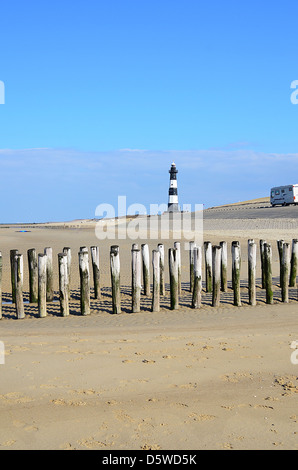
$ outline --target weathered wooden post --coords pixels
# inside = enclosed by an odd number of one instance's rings
[[[14,250],[10,250],[10,258],[11,276],[11,280],[12,298],[12,303],[15,303],[16,298],[15,285],[15,262],[14,264],[15,255],[18,254],[18,250],[16,249],[12,249]]]
[[[283,273],[282,263],[283,251],[283,246],[285,242],[284,240],[277,240],[277,246],[278,250],[279,258],[280,283],[280,288],[283,284],[283,277],[282,279]]]
[[[89,263],[88,250],[78,252],[79,262],[80,284],[80,299],[81,315],[85,316],[90,314],[90,280]]]
[[[178,241],[174,242],[174,247],[177,251],[178,267],[178,292],[180,296],[181,294],[181,258],[181,246],[180,242],[176,242]]]
[[[206,288],[206,292],[212,292],[212,245],[210,241],[206,241],[205,243],[204,241],[205,259],[205,268]]]
[[[16,254],[15,257],[15,291],[16,295],[15,300],[16,310],[16,314],[18,319],[22,319],[25,318],[24,308],[23,295],[23,255],[21,254]]]
[[[117,314],[121,313],[121,305],[120,282],[120,261],[119,246],[113,245],[110,249],[110,263],[111,275],[112,297],[112,308],[113,314]]]
[[[239,241],[233,241],[232,244],[232,283],[234,294],[234,305],[237,306],[241,306],[240,284],[240,280],[241,260],[241,256],[240,245]]]
[[[273,300],[272,279],[272,250],[271,243],[265,243],[264,246],[264,271],[265,279],[266,299],[266,303],[269,304],[273,304]]]
[[[0,252],[0,320],[2,317],[2,273],[3,267],[2,252]]]
[[[160,254],[160,295],[165,295],[165,287],[164,268],[164,245],[160,243],[157,248]]]
[[[173,248],[169,248],[169,266],[170,288],[170,300],[171,310],[174,310],[179,308],[179,303],[178,280],[178,267],[177,250]]]
[[[144,295],[146,296],[150,296],[150,257],[148,244],[142,244],[141,247],[142,264],[143,268],[143,281]]]
[[[283,245],[285,242],[282,238],[281,240],[277,240],[277,245],[279,257],[280,263],[282,262]]]
[[[152,257],[153,279],[152,300],[152,306],[151,311],[154,312],[159,312],[160,310],[160,252],[157,250],[153,250],[152,253]]]
[[[248,249],[249,251],[249,245],[253,243],[255,243],[254,239],[248,239],[247,243]]]
[[[220,245],[222,249],[221,254],[221,288],[222,292],[227,292],[227,243],[226,241],[222,241],[221,240]]]
[[[261,269],[262,286],[262,290],[266,288],[265,269],[265,262],[264,245],[266,244],[266,240],[261,239],[259,242],[260,246],[260,251]]]
[[[68,270],[67,253],[59,253],[58,256],[59,278],[59,291],[60,309],[61,315],[64,317],[69,315],[69,287]]]
[[[68,281],[69,299],[70,301],[71,293],[71,262],[72,258],[71,253],[71,248],[69,247],[64,247],[63,249],[63,253],[67,255],[67,263],[68,277]]]
[[[291,261],[290,274],[289,287],[296,287],[297,268],[298,264],[298,239],[293,239],[292,242],[292,248]]]
[[[97,246],[91,246],[90,250],[91,252],[92,267],[93,275],[94,293],[94,297],[95,299],[99,299],[101,298],[100,279],[99,256],[99,247]]]
[[[28,261],[29,273],[29,302],[32,303],[37,303],[38,301],[38,263],[36,250],[33,248],[27,250]]]
[[[256,243],[252,240],[249,240],[248,245],[248,282],[249,300],[249,304],[253,306],[257,305],[256,304],[256,261],[257,247]]]
[[[213,283],[212,298],[212,306],[217,308],[220,304],[220,300],[221,280],[221,250],[222,250],[221,246],[213,246],[212,249],[212,279]]]
[[[46,293],[47,267],[47,255],[43,253],[38,255],[38,309],[39,317],[46,317],[47,315]]]
[[[47,296],[47,302],[49,302],[53,301],[54,296],[53,287],[53,267],[52,248],[47,246],[44,250],[45,255],[46,253],[47,259],[47,270],[46,289],[47,293],[46,298]]]
[[[193,252],[195,247],[196,247],[196,243],[194,241],[190,241],[189,244],[189,254],[190,272],[190,292],[193,292],[194,282],[194,256]]]
[[[142,267],[141,251],[138,249],[131,249],[131,260],[132,282],[132,304],[131,309],[132,313],[136,313],[140,312],[140,299],[142,286],[141,277],[141,271],[142,273],[141,265]]]
[[[281,278],[282,282],[281,286],[282,302],[287,303],[289,302],[289,282],[290,258],[290,248],[291,248],[289,243],[283,243],[282,249],[281,264]]]
[[[194,285],[192,299],[192,308],[200,308],[201,306],[202,280],[202,249],[200,246],[194,248]]]

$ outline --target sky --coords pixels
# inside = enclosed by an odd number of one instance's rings
[[[178,169],[178,191],[180,204],[211,206],[268,196],[271,186],[298,183],[298,107],[291,84],[298,79],[297,1],[175,0],[65,0],[46,2],[31,0],[3,0],[0,4],[0,80],[5,86],[5,103],[0,105],[0,223],[60,221],[95,217],[96,207],[103,203],[115,205],[116,213],[118,196],[126,196],[128,206],[135,203],[143,204],[149,213],[151,204],[167,203],[170,165],[174,160]]]

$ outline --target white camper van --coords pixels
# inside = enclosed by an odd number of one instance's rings
[[[296,185],[290,185],[271,188],[270,198],[270,202],[272,206],[278,205],[282,205],[286,206],[292,204],[298,204],[298,184],[294,184]]]

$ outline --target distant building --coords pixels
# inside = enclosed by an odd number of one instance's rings
[[[169,197],[168,200],[168,212],[180,212],[180,210],[178,202],[178,196],[177,179],[177,175],[178,171],[174,162],[173,162],[169,171],[170,175]]]

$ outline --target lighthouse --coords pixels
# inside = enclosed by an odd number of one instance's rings
[[[174,162],[173,162],[169,171],[170,175],[169,197],[168,200],[168,212],[180,212],[179,206],[178,203],[178,196],[177,179],[177,175],[178,171]]]

